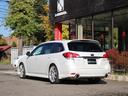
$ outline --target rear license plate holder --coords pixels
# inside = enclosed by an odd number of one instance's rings
[[[89,59],[88,60],[88,64],[97,64],[96,59],[91,59],[93,58]]]

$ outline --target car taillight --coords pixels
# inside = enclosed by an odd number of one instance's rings
[[[103,56],[103,58],[109,58],[108,54],[106,52]]]
[[[79,57],[79,54],[70,52],[67,52],[63,54],[64,57],[69,59],[70,58],[75,58]]]

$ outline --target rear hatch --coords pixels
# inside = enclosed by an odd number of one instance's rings
[[[98,42],[94,40],[75,40],[77,41],[72,41],[68,43],[68,47],[70,52],[77,54],[76,56],[78,57],[73,58],[74,62],[78,69],[79,68],[91,68],[89,69],[96,68],[104,68],[106,62],[107,64],[108,62],[108,61],[106,57],[107,57],[105,53],[100,47]]]

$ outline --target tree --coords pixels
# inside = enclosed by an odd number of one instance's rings
[[[42,20],[39,15],[40,12],[41,14],[41,10],[38,8],[41,8],[42,5],[36,6],[37,1],[46,1],[44,0],[10,0],[9,7],[9,14],[6,20],[6,26],[10,27],[13,31],[14,31],[12,35],[13,35],[19,38],[20,39],[19,44],[20,49],[19,47],[20,52],[19,50],[19,55],[22,55],[22,43],[23,45],[22,40],[22,38],[28,38],[25,40],[29,40],[29,41],[32,45],[34,40],[38,41],[37,40],[37,38],[35,34],[37,34],[41,32],[42,34],[42,35],[46,35],[44,34],[43,33],[44,31],[42,27]],[[42,36],[43,37],[45,38],[45,36]]]
[[[38,33],[42,33],[43,37],[42,35],[42,40],[39,41],[45,41],[46,38],[48,38],[48,40],[51,40],[53,33],[52,35],[51,25],[49,21],[49,15],[48,17],[49,10],[47,2],[49,1],[46,0],[10,0],[9,7],[10,11],[9,9],[9,14],[6,20],[6,25],[8,26],[14,31],[12,35],[17,36],[15,37],[20,37],[29,38],[25,40],[29,40],[30,43],[32,39],[37,40],[38,40],[38,37],[36,37]]]
[[[44,32],[43,34],[45,34],[46,41],[47,40],[53,40],[53,37],[52,26],[49,19],[49,12],[48,1],[46,0],[36,0],[35,5],[36,12],[41,19],[42,23],[41,26]]]
[[[0,39],[0,46],[8,45],[7,44],[7,43],[4,39]]]
[[[0,34],[0,46],[8,45],[7,44],[7,43],[2,37],[4,36]]]
[[[10,10],[9,9],[9,14],[6,20],[6,25],[8,26],[14,31],[13,34],[14,35],[18,37],[25,36],[31,36],[31,34],[37,30],[35,29],[39,29],[38,28],[39,23],[38,25],[36,21],[36,16],[33,6],[34,6],[34,2],[31,2],[34,0],[10,0],[9,6]]]
[[[42,16],[42,22],[43,20],[42,28],[43,28],[45,33],[46,33],[47,40],[53,40],[54,36],[52,30],[52,26],[49,19],[48,12],[49,14],[49,9],[47,4],[43,6],[45,13],[46,14]]]
[[[62,27],[62,31],[63,39],[69,39],[69,26],[68,25],[64,25],[63,23]]]
[[[13,40],[12,45],[12,47],[17,47],[16,41],[15,43]]]

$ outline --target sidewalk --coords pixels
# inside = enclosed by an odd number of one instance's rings
[[[128,75],[114,75],[112,74],[105,79],[110,80],[124,81],[127,81],[128,83]]]
[[[0,64],[0,71],[5,70],[13,70],[14,69],[11,64]]]

